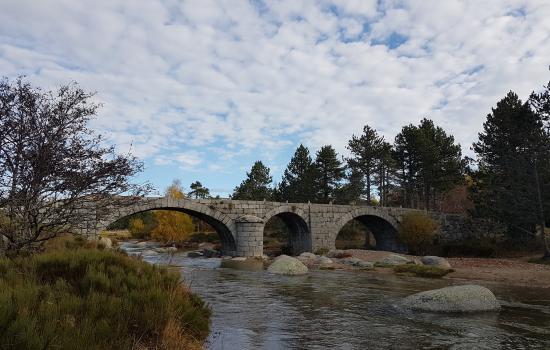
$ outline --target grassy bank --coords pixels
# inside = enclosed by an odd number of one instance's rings
[[[2,349],[200,349],[205,338],[208,334],[210,311],[201,299],[190,293],[179,281],[179,275],[116,252],[80,248],[56,250],[30,257],[10,259],[0,258],[0,343]]]

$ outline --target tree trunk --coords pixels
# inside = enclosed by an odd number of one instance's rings
[[[368,204],[366,205],[371,205],[371,181],[370,172],[368,169],[366,172],[367,190],[367,200]]]
[[[537,161],[535,159],[534,166],[534,173],[536,190],[537,194],[537,198],[539,214],[539,219],[540,233],[544,243],[544,259],[550,259],[550,246],[547,238],[545,232],[546,223],[545,222],[544,207],[542,197],[542,192],[539,177],[537,165]]]

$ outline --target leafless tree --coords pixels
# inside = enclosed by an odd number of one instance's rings
[[[100,220],[113,205],[126,205],[140,197],[150,189],[148,184],[134,184],[130,182],[134,175],[142,170],[143,164],[130,154],[124,155],[117,154],[113,147],[104,147],[102,137],[94,133],[88,126],[89,121],[94,118],[99,107],[91,98],[93,94],[86,92],[75,83],[62,86],[56,91],[44,91],[33,86],[22,77],[11,81],[6,78],[0,80],[0,239],[4,241],[6,250],[16,253],[36,248],[41,243],[62,233],[75,231],[91,219]],[[82,210],[91,206],[95,210]]]

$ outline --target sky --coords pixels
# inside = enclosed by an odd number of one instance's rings
[[[51,90],[75,80],[84,90],[96,92],[94,99],[103,105],[91,126],[120,152],[131,152],[145,162],[145,169],[135,181],[149,181],[161,192],[176,178],[187,187],[198,179],[214,193],[225,197],[243,180],[254,161],[261,160],[270,167],[275,181],[279,182],[283,171],[298,145],[303,142],[314,153],[323,145],[332,144],[341,155],[347,155],[346,142],[367,123],[391,142],[403,126],[429,117],[455,137],[466,155],[472,155],[470,147],[492,107],[511,89],[525,100],[531,91],[540,89],[550,81],[550,1],[480,0],[428,0],[406,1],[345,0],[340,1],[150,0],[146,1],[0,0],[0,75],[11,79],[23,74],[35,85]]]

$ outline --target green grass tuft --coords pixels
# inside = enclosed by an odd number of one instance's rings
[[[423,265],[409,264],[404,265],[399,265],[393,267],[394,272],[399,273],[409,273],[419,277],[436,278],[440,278],[444,276],[453,271],[452,269],[444,269],[436,267]]]

